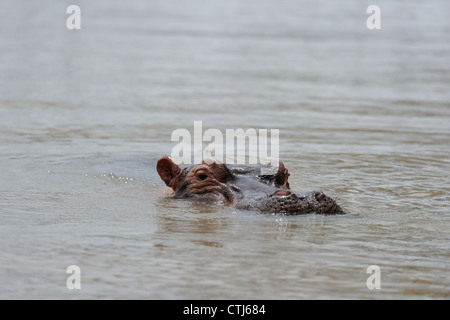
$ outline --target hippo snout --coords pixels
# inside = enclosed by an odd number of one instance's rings
[[[307,204],[301,201],[297,195],[293,193],[288,190],[279,190],[266,198],[266,211],[272,213],[281,213],[289,215],[310,212]]]

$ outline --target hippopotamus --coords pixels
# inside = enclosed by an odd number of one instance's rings
[[[257,211],[264,213],[287,215],[297,215],[313,213],[328,215],[346,214],[346,212],[337,202],[320,191],[315,191],[299,194],[292,193],[288,182],[289,172],[281,161],[273,172],[269,170],[270,164],[255,167],[249,166],[228,165],[209,159],[191,167],[181,168],[168,157],[163,157],[158,160],[156,168],[158,173],[167,186],[173,190],[171,197],[176,198],[196,199],[213,203],[219,203],[239,209]]]

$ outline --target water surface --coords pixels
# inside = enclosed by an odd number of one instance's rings
[[[446,14],[450,9],[448,1],[377,1],[382,11],[382,30],[370,31],[365,26],[367,1],[239,1],[78,1],[82,14],[82,30],[70,31],[65,27],[67,1],[3,1],[0,5],[0,240],[0,298],[65,299],[129,299],[326,299],[330,298],[391,299],[449,299],[450,293],[449,143],[450,139],[450,24]],[[192,131],[195,120],[203,121],[203,128],[280,128],[280,157],[291,172],[290,187],[298,193],[318,189],[336,198],[352,213],[346,216],[311,215],[292,217],[266,215],[166,198],[167,190],[154,169],[157,159],[172,152],[171,132],[179,127]],[[66,267],[74,264],[81,267],[82,290],[67,290]],[[381,270],[381,290],[368,290],[366,268],[377,264]]]

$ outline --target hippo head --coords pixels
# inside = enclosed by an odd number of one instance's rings
[[[157,170],[161,178],[174,192],[172,197],[179,198],[190,198],[220,203],[233,206],[239,209],[254,210],[269,213],[292,214],[318,213],[327,214],[340,214],[344,212],[336,202],[319,191],[302,194],[294,194],[289,189],[288,178],[290,174],[281,161],[274,171],[270,165],[257,167],[243,166],[231,166],[208,160],[188,168],[181,168],[166,156],[157,161]]]
[[[162,157],[157,164],[157,170],[161,178],[167,185],[173,189],[175,198],[193,198],[209,200],[222,201],[227,204],[234,204],[235,198],[231,189],[233,187],[226,185],[234,180],[233,174],[228,170],[227,166],[213,162],[208,163],[204,161],[194,167],[181,169],[167,157]]]

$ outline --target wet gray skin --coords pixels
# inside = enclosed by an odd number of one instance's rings
[[[184,169],[180,168],[167,157],[163,157],[158,161],[157,168],[159,175],[166,184],[174,190],[172,197],[177,198],[184,198],[197,199],[210,202],[220,202],[244,210],[259,211],[263,213],[290,215],[296,215],[312,213],[331,215],[332,214],[343,214],[347,213],[337,204],[337,202],[320,191],[314,191],[301,194],[296,194],[290,191],[288,180],[289,173],[281,162],[275,170],[270,171],[268,167],[228,166],[210,161]]]

